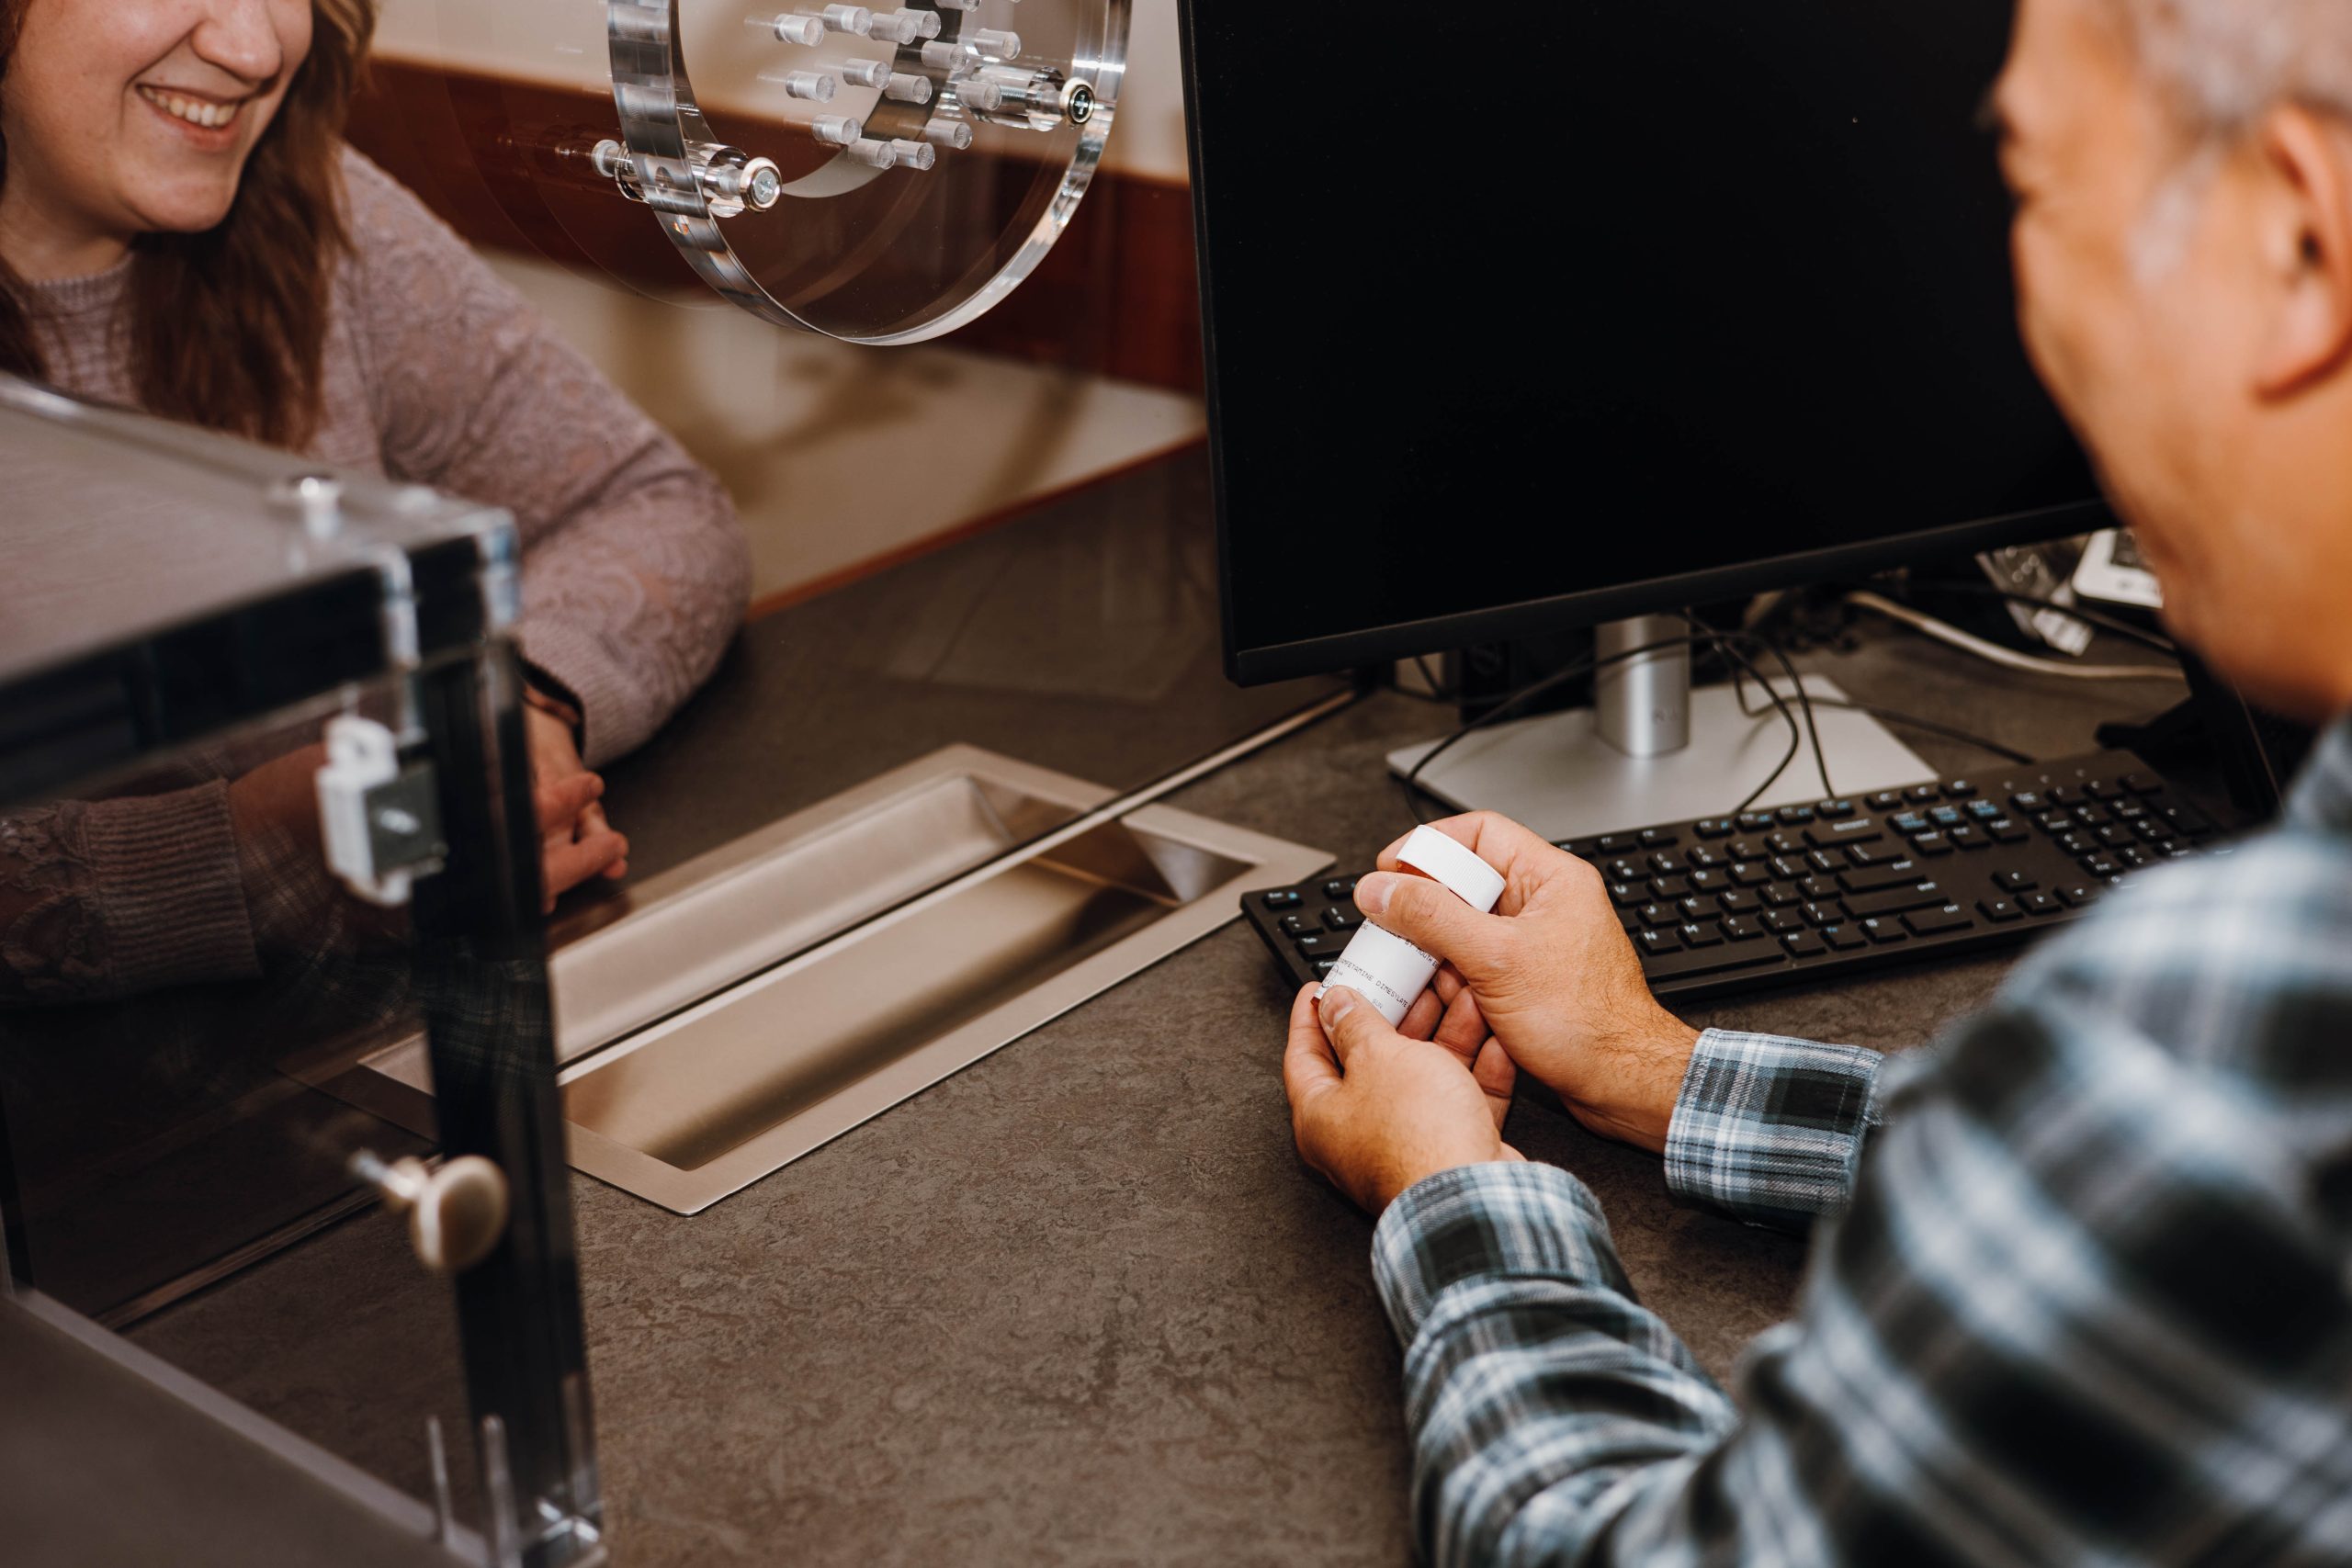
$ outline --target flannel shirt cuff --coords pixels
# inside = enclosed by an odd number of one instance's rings
[[[1714,1206],[1754,1224],[1798,1229],[1846,1207],[1863,1142],[1879,1119],[1878,1078],[1883,1057],[1875,1051],[1764,1035],[1710,1030],[1700,1036],[1673,1111],[1665,1155],[1667,1184],[1677,1196]]]
[[[1442,1292],[1470,1279],[1519,1276],[1577,1279],[1623,1289],[1623,1279],[1599,1201],[1578,1179],[1555,1167],[1523,1160],[1462,1167],[1422,1179],[1391,1203],[1375,1228],[1372,1250],[1375,1280],[1399,1341],[1409,1347]]]

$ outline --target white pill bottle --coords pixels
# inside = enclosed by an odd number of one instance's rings
[[[1442,960],[1368,919],[1359,929],[1326,978],[1326,987],[1344,986],[1363,997],[1395,1028],[1432,980]],[[1417,828],[1398,852],[1399,868],[1419,874],[1442,886],[1479,913],[1490,913],[1505,888],[1507,879],[1464,845],[1435,828]]]

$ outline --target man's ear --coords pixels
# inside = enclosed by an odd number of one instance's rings
[[[2262,259],[2276,287],[2268,335],[2256,366],[2256,389],[2264,397],[2289,397],[2335,370],[2352,356],[2352,140],[2303,107],[2289,107],[2273,111],[2264,125],[2260,150],[2268,176],[2262,204]]]

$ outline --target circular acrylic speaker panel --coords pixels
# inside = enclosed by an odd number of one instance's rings
[[[1087,189],[1115,117],[1129,27],[1129,0],[927,0],[887,9],[791,0],[782,7],[690,0],[441,0],[441,33],[497,67],[476,89],[488,106],[464,115],[473,162],[505,215],[543,250],[641,286],[676,265],[650,268],[645,252],[657,234],[720,296],[764,319],[863,344],[916,343],[970,322],[1011,293],[1051,250]]]

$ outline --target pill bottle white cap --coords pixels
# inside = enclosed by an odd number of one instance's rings
[[[1490,912],[1506,888],[1506,878],[1463,844],[1435,828],[1424,826],[1414,830],[1396,855],[1399,863],[1426,874],[1482,913]]]

